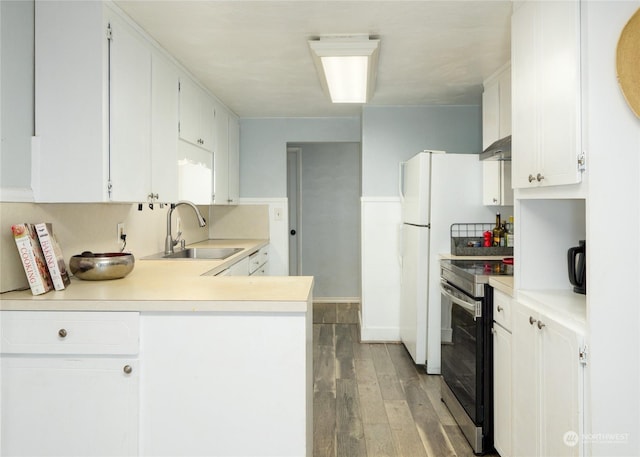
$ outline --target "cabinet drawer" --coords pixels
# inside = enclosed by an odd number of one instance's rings
[[[139,350],[139,314],[134,312],[76,312],[4,311],[0,314],[0,352],[4,354],[137,354]]]
[[[260,249],[249,256],[249,273],[252,274],[256,271],[262,266],[267,263],[268,259],[268,245]]]
[[[512,327],[511,306],[511,297],[495,289],[494,288],[493,307],[493,317],[494,321],[504,327],[506,330],[511,331]]]

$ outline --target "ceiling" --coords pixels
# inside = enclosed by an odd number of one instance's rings
[[[457,0],[329,1],[301,0],[290,1],[194,0],[116,0],[114,1],[239,117],[311,117],[360,115],[362,104],[331,104],[321,88],[307,42],[311,38],[329,34],[369,34],[381,40],[376,90],[369,105],[451,105],[480,104],[482,81],[510,59],[510,1]]]

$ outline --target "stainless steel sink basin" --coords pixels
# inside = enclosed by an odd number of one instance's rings
[[[171,254],[158,253],[144,258],[142,259],[180,259],[187,260],[185,259],[194,260],[222,260],[227,258],[234,254],[243,250],[243,248],[231,247],[225,247],[221,248],[189,248],[182,250],[178,250]]]

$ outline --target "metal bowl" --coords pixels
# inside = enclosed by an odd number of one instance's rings
[[[69,263],[70,270],[75,277],[85,280],[107,280],[123,278],[133,270],[135,260],[133,254],[129,253],[94,253],[86,251],[81,254],[72,256]]]

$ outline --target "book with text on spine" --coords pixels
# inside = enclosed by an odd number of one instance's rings
[[[56,290],[64,290],[70,284],[70,280],[69,276],[61,249],[54,236],[51,223],[37,223],[35,228],[51,279]]]
[[[43,294],[53,289],[51,278],[38,239],[37,235],[30,224],[14,224],[11,228],[18,250],[19,255],[30,287],[33,295],[38,295]]]

